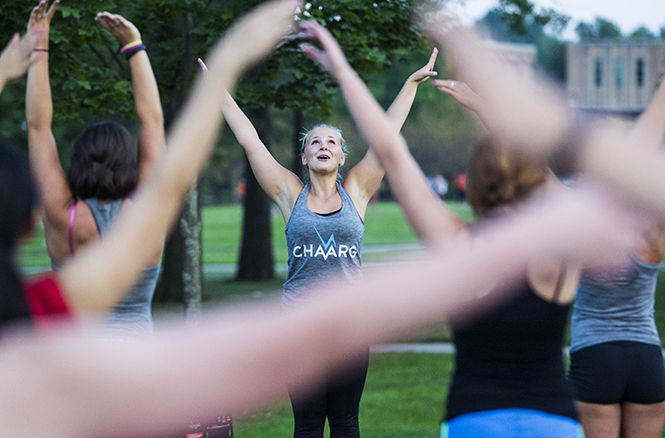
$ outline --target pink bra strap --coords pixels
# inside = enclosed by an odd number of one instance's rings
[[[70,255],[74,255],[73,229],[75,216],[76,215],[77,205],[77,201],[75,201],[70,210],[70,214],[68,232],[68,241],[69,245]]]

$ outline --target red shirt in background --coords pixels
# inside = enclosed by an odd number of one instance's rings
[[[47,328],[57,321],[73,321],[73,313],[67,299],[61,286],[58,282],[56,274],[50,273],[32,280],[25,285],[25,295],[29,310],[34,321],[38,328]]]

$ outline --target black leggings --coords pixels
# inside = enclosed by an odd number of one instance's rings
[[[304,399],[299,398],[290,392],[290,396],[294,415],[294,438],[322,438],[325,421],[327,416],[330,429],[330,438],[359,438],[359,423],[358,418],[359,406],[366,378],[369,361],[369,349],[353,362],[353,366],[346,371],[328,379],[319,386]]]

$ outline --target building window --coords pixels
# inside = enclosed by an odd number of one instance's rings
[[[644,60],[640,58],[636,60],[636,83],[638,87],[643,87],[644,85]]]
[[[597,87],[601,87],[603,82],[603,71],[602,66],[603,68],[602,60],[600,59],[596,59],[595,63],[594,74],[594,78],[595,86]]]
[[[616,59],[615,72],[615,84],[617,89],[623,88],[624,80],[624,61],[621,57]]]

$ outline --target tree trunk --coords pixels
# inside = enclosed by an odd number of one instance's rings
[[[202,265],[201,256],[202,250],[200,209],[197,186],[193,186],[187,195],[183,204],[183,210],[171,236],[167,240],[164,251],[161,276],[156,288],[155,297],[155,302],[184,302],[185,317],[191,316],[196,318],[199,312],[202,298]]]
[[[155,302],[183,302],[186,319],[193,318],[193,322],[197,321],[200,311],[202,292],[201,228],[200,209],[197,186],[193,186],[186,197],[180,219],[177,223],[172,234],[167,240],[163,254],[162,271],[155,293]],[[166,127],[170,126],[185,101],[187,90],[180,84],[187,83],[194,74],[192,58],[191,33],[194,26],[191,16],[184,5],[181,26],[183,49],[181,69],[175,73],[177,86],[166,93],[171,97],[164,106]]]
[[[184,257],[182,275],[184,300],[184,311],[186,321],[191,324],[195,324],[200,320],[202,297],[202,229],[200,211],[200,206],[197,186],[193,186],[188,193],[180,223],[181,234],[183,238],[183,255]]]
[[[293,128],[294,126],[294,142],[292,170],[302,181],[304,176],[304,169],[302,164],[301,153],[301,138],[303,134],[304,130],[304,117],[302,111],[296,109],[294,112]]]
[[[161,303],[172,302],[183,302],[183,280],[182,276],[184,259],[184,244],[178,220],[178,225],[175,226],[173,232],[167,240],[164,249],[162,260],[161,274],[156,287],[155,295],[153,301]]]
[[[271,235],[271,223],[270,216],[271,202],[256,180],[247,159],[245,162],[245,172],[246,190],[243,202],[244,208],[242,241],[236,278],[242,281],[256,281],[272,279],[275,277]],[[251,117],[264,144],[268,147],[270,146],[271,122],[269,107],[251,112]]]

